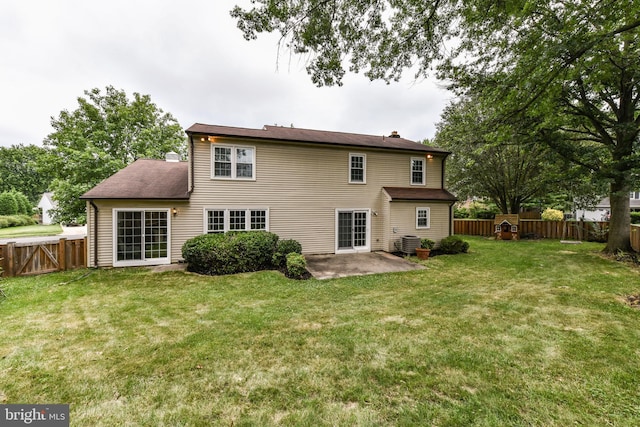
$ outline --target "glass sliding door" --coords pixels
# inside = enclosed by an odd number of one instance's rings
[[[114,266],[135,265],[145,265],[169,263],[169,219],[168,210],[116,210],[114,217],[114,235],[115,239],[114,252]]]
[[[117,214],[117,261],[142,260],[142,212],[138,211],[119,211]]]

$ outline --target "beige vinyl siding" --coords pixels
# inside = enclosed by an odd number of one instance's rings
[[[339,208],[370,209],[371,250],[386,250],[385,237],[385,216],[381,215],[387,203],[381,187],[386,186],[410,187],[410,159],[419,155],[415,153],[320,146],[307,144],[281,143],[225,138],[218,138],[213,144],[237,145],[255,147],[255,181],[219,180],[211,178],[211,143],[194,141],[194,186],[190,201],[182,220],[198,234],[204,233],[204,209],[217,207],[234,208],[268,207],[270,230],[282,237],[299,240],[305,253],[333,253],[335,249],[335,211]],[[366,154],[366,184],[349,184],[349,154],[355,152]],[[426,187],[439,188],[441,181],[441,159],[427,159],[426,161]]]
[[[94,202],[98,207],[98,266],[103,267],[113,266],[113,240],[114,236],[113,223],[113,215],[114,209],[170,209],[169,220],[171,233],[170,238],[171,242],[170,261],[174,263],[182,259],[181,252],[182,246],[187,239],[194,236],[187,224],[186,228],[180,214],[186,212],[188,206],[185,201],[173,202],[169,201],[159,202],[154,201],[104,200],[95,200]],[[89,238],[89,265],[94,267],[94,246],[95,230],[93,209],[88,202],[87,230]],[[174,207],[179,211],[175,217],[171,212]]]
[[[450,219],[450,207],[449,203],[437,202],[405,201],[396,201],[390,203],[390,211],[389,244],[386,249],[388,251],[397,251],[394,243],[399,241],[403,235],[411,235],[418,236],[422,238],[429,238],[437,242],[449,235]],[[416,228],[416,207],[430,208],[430,229]],[[394,228],[398,231],[393,233]]]

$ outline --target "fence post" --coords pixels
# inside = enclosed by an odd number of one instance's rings
[[[58,267],[59,271],[65,271],[66,269],[66,245],[67,239],[65,238],[60,238],[59,242],[58,243]]]
[[[15,257],[15,242],[8,242],[5,247],[4,254],[4,277],[14,277],[15,273],[14,269]]]
[[[89,261],[88,263],[89,257],[89,248],[87,244],[88,240],[87,236],[85,236],[83,240],[82,247],[82,267],[89,267]]]

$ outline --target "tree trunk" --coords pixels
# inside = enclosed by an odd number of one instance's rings
[[[610,207],[611,205],[608,239],[604,252],[609,253],[614,253],[618,251],[633,252],[630,241],[630,201],[629,196],[631,188],[627,181],[621,177],[615,179],[610,188]]]

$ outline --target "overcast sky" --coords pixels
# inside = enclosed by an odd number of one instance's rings
[[[396,130],[405,138],[419,140],[433,136],[442,110],[452,97],[434,80],[414,81],[410,72],[400,83],[370,82],[363,74],[349,75],[343,87],[316,88],[306,73],[304,58],[292,57],[285,51],[277,52],[277,35],[263,35],[258,41],[246,42],[228,12],[235,4],[246,5],[249,0],[111,0],[107,1],[69,0],[1,0],[0,8],[0,146],[23,143],[39,145],[51,131],[50,120],[64,110],[74,110],[85,89],[112,87],[148,95],[157,106],[174,115],[184,129],[197,122],[201,123],[254,128],[275,124],[305,128],[381,135]]]

